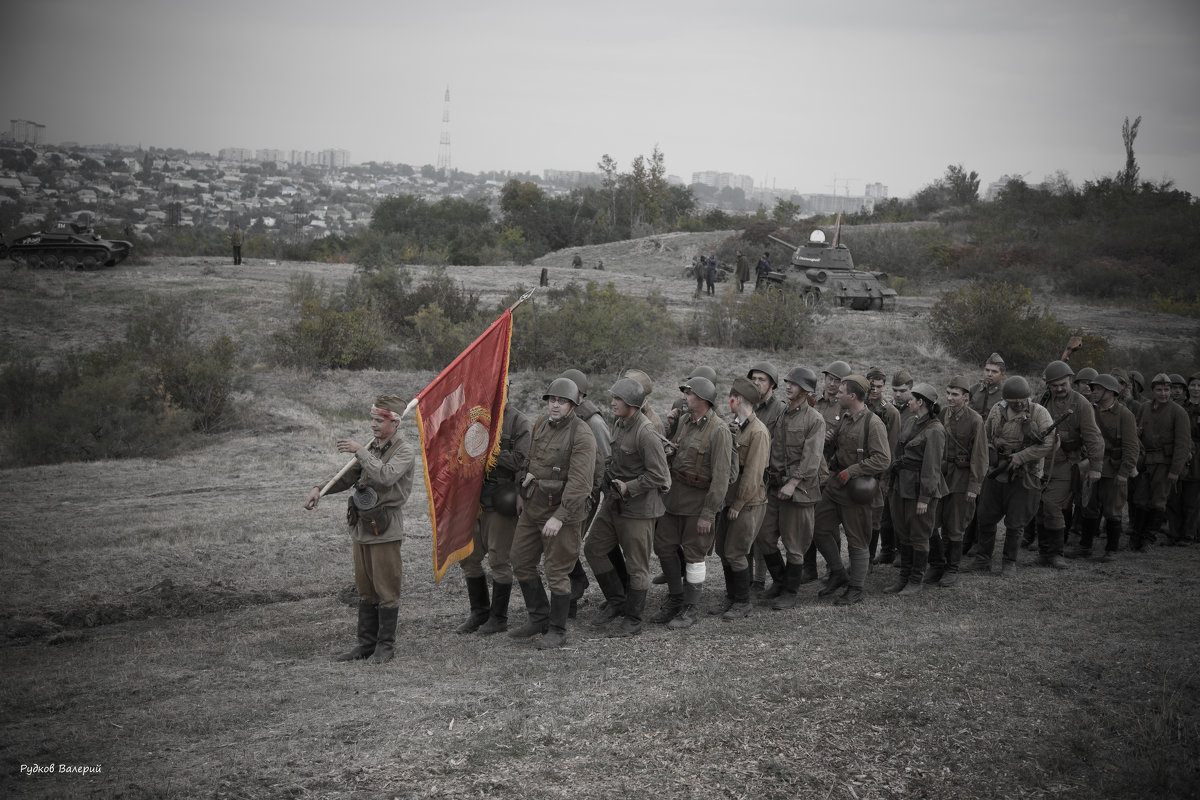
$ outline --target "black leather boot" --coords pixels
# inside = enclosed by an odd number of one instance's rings
[[[626,598],[625,589],[618,574],[614,569],[607,572],[595,574],[596,580],[605,596],[607,602],[592,623],[593,627],[603,627],[623,615]]]
[[[549,620],[549,604],[540,576],[531,580],[519,582],[520,587],[525,601],[528,617],[527,622],[521,627],[508,633],[512,638],[528,638],[538,634],[544,634],[548,630]],[[569,595],[566,595],[569,605]]]
[[[772,604],[772,610],[784,610],[794,608],[798,600],[798,591],[801,584],[801,577],[803,568],[802,564],[789,564],[785,567],[785,585],[783,590]]]
[[[731,576],[732,572],[730,565],[726,562],[722,560],[722,568],[725,584],[725,593],[721,603],[710,608],[708,612],[711,615],[722,615],[733,605],[733,584]]]
[[[609,638],[627,638],[639,635],[642,631],[645,607],[648,591],[630,588],[627,592],[624,604],[624,616],[619,624],[612,627],[608,635]]]
[[[942,587],[949,587],[955,585],[958,581],[963,548],[961,542],[954,542],[952,541],[947,543],[947,563],[945,571],[937,584]]]
[[[378,614],[377,642],[375,650],[370,659],[371,664],[383,664],[393,659],[394,646],[398,616],[398,607],[380,608]]]
[[[566,629],[569,610],[572,600],[571,595],[565,595],[551,594],[549,606],[548,630],[537,643],[537,649],[542,650],[562,647],[565,642]]]
[[[747,617],[752,614],[753,607],[751,601],[751,568],[740,571],[732,571],[730,576],[733,584],[733,600],[731,605],[721,617],[725,620],[730,621]]]
[[[357,644],[354,648],[335,657],[335,661],[348,661],[365,659],[371,656],[376,648],[379,623],[378,618],[378,604],[360,601],[358,607]]]
[[[911,569],[908,582],[906,586],[902,587],[898,594],[906,596],[917,593],[922,589],[922,582],[927,563],[928,555],[928,551],[918,551],[912,548],[911,563]]]
[[[511,594],[512,584],[495,582],[492,588],[492,597],[490,607],[490,615],[487,621],[482,624],[477,632],[482,635],[490,635],[507,630],[507,612]]]
[[[914,552],[912,546],[902,545],[899,550],[900,554],[900,571],[895,583],[883,589],[883,593],[892,594],[896,594],[900,592],[908,585],[912,572]]]
[[[783,557],[779,552],[765,553],[763,558],[772,580],[771,584],[764,592],[762,596],[764,600],[772,600],[778,597],[786,588],[786,570]]]
[[[938,583],[945,571],[946,565],[946,554],[943,540],[939,532],[935,532],[931,537],[929,543],[930,549],[928,553],[928,566],[923,579],[923,583]]]
[[[490,602],[486,576],[466,577],[466,583],[471,610],[469,616],[457,629],[457,634],[464,634],[471,633],[478,629],[490,617]]]
[[[568,614],[569,618],[575,618],[579,599],[583,597],[589,584],[587,575],[581,561],[577,560],[569,575],[570,581],[570,604]]]
[[[688,582],[685,585],[682,600],[682,607],[677,615],[666,624],[668,628],[677,630],[692,627],[699,619],[698,603],[702,592],[703,584]]]

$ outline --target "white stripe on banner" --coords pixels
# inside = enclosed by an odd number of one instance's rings
[[[435,435],[443,422],[454,415],[465,403],[465,390],[461,384],[451,394],[447,396],[429,420],[431,428],[430,434]]]

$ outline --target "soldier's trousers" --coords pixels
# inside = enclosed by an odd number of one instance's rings
[[[571,583],[569,575],[579,558],[582,522],[565,523],[554,537],[543,537],[541,528],[550,515],[534,517],[523,513],[517,524],[511,551],[511,558],[514,576],[518,582],[530,581],[538,577],[538,565],[543,559],[546,582],[552,594],[567,595],[571,594]]]
[[[969,521],[975,512],[976,500],[967,498],[966,492],[950,493],[939,500],[938,513],[943,541],[963,542],[964,532]]]
[[[1200,481],[1192,480],[1182,480],[1177,483],[1176,490],[1168,497],[1167,514],[1171,541],[1196,541],[1200,520]]]
[[[654,536],[654,551],[661,561],[677,557],[676,548],[682,548],[684,555],[684,563],[702,563],[713,546],[715,535],[715,525],[711,527],[709,533],[701,535],[698,530],[699,516],[683,516],[667,512],[657,521]]]
[[[511,549],[516,528],[517,518],[507,516],[493,510],[484,510],[477,520],[473,535],[474,548],[472,553],[459,562],[465,578],[484,577],[483,558],[488,558],[492,575],[494,582],[512,584],[513,574],[511,559]]]
[[[805,552],[813,541],[815,518],[814,506],[810,504],[801,504],[790,501],[781,500],[769,489],[767,499],[757,537],[764,552],[778,552],[778,542],[782,539],[786,553],[786,563],[799,565],[803,563]]]
[[[935,522],[938,517],[939,498],[933,498],[929,501],[927,510],[922,514],[916,513],[917,500],[900,497],[897,491],[890,496],[890,507],[897,545],[912,547],[915,552],[930,552],[930,539]]]
[[[402,584],[402,573],[403,569],[401,550],[402,540],[377,543],[352,542],[355,583],[357,591],[364,602],[378,605],[382,608],[397,608]]]
[[[1022,532],[1035,515],[1040,497],[1040,491],[1026,487],[1023,475],[1003,483],[992,478],[986,479],[982,488],[976,513],[978,521],[978,540],[976,546],[976,555],[982,558],[990,558],[993,552],[999,522],[1004,519],[1006,535],[1003,551],[1005,561],[1016,561]]]
[[[748,555],[758,534],[767,506],[766,502],[755,505],[743,507],[735,520],[728,520],[728,508],[723,509],[717,518],[715,544],[716,551],[723,562],[736,572],[746,570],[749,566]]]
[[[621,516],[616,510],[613,503],[606,502],[596,516],[584,547],[584,553],[594,573],[598,575],[614,570],[614,566],[609,556],[612,550],[619,545],[628,572],[630,588],[644,590],[650,588],[649,562],[653,544],[656,518],[629,518]]]

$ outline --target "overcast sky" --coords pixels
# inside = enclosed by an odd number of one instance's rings
[[[690,181],[693,171],[712,170],[750,175],[756,183],[804,191],[861,194],[865,182],[883,182],[892,196],[908,196],[956,163],[979,172],[985,185],[1005,173],[1023,175],[1033,184],[1062,169],[1077,183],[1116,173],[1125,163],[1120,130],[1125,117],[1144,117],[1135,146],[1143,180],[1173,179],[1180,188],[1200,195],[1200,4],[1178,0],[1008,0],[986,3],[951,0],[863,0],[845,4],[788,0],[575,3],[562,0],[423,0],[235,0],[16,0],[4,15],[2,114],[43,123],[48,142],[121,143],[217,152],[220,148],[347,149],[353,163],[371,160],[437,164],[445,88],[450,86],[451,165],[464,170],[592,170],[606,152],[626,171],[632,158],[660,146],[669,172]]]

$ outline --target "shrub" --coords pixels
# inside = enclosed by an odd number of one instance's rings
[[[785,283],[764,290],[752,292],[738,305],[735,340],[738,345],[745,348],[777,351],[783,349],[798,348],[804,344],[812,327],[812,311],[805,304],[802,291],[798,285]]]
[[[998,352],[1004,357],[1010,373],[1039,374],[1046,363],[1059,357],[1065,344],[1073,332],[1047,312],[1040,310],[1034,305],[1032,292],[1028,287],[1002,282],[978,281],[961,289],[943,294],[930,315],[931,332],[954,356],[972,363],[982,363],[991,352]],[[1102,338],[1088,335],[1085,339],[1084,358],[1073,359],[1073,363],[1102,359],[1107,350],[1107,342]]]
[[[739,307],[738,296],[728,284],[721,291],[716,301],[706,303],[702,309],[694,312],[690,318],[684,331],[684,340],[692,344],[720,347],[733,345],[737,326],[737,318]]]
[[[308,369],[359,369],[375,365],[385,345],[385,326],[377,311],[370,305],[357,305],[346,310],[346,297],[326,290],[324,282],[316,284],[309,273],[290,279],[289,290],[291,299],[298,312],[299,319],[288,328],[275,334],[276,356],[280,363]]]
[[[453,322],[436,303],[421,309],[413,318],[413,330],[405,339],[405,349],[410,358],[412,367],[439,371],[444,368],[468,346],[478,334],[467,322]]]

